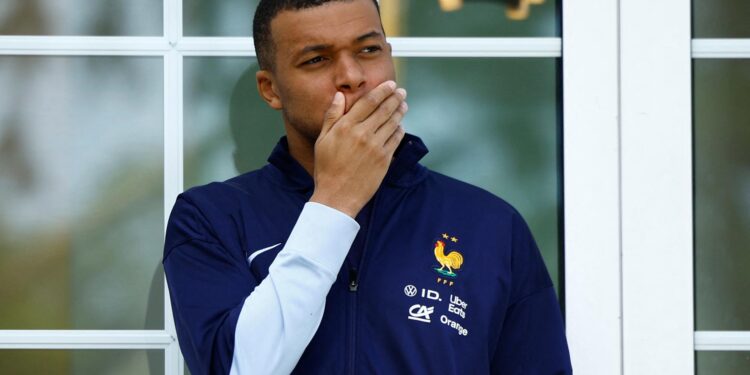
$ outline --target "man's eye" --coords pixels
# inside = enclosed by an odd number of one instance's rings
[[[371,53],[376,52],[381,50],[381,48],[380,46],[372,45],[374,46],[369,46],[362,49],[362,52],[369,53]]]
[[[317,56],[304,62],[303,65],[312,65],[323,61],[323,57],[319,56]]]

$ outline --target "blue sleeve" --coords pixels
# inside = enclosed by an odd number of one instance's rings
[[[168,284],[179,342],[186,361],[194,375],[207,374],[229,374],[233,352],[235,328],[245,299],[255,286],[256,281],[245,263],[243,252],[232,253],[216,239],[213,230],[197,207],[181,197],[177,200],[169,220],[165,243],[164,269]]]
[[[513,223],[513,233],[511,263],[511,296],[509,305],[506,311],[499,339],[491,364],[492,374],[515,375],[525,375],[572,374],[570,359],[561,312],[552,283],[540,253],[526,224],[517,213]]]

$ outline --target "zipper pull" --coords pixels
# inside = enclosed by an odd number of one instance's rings
[[[350,268],[349,271],[349,291],[352,292],[356,292],[358,288],[357,272],[356,268]]]

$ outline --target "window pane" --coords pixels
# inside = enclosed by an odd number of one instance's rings
[[[748,22],[748,16],[750,16],[750,2],[743,0],[693,0],[693,23],[694,37],[699,38],[746,38],[750,37],[750,22]]]
[[[750,303],[746,291],[750,289],[750,274],[747,269],[750,262],[750,157],[750,109],[747,103],[750,86],[750,60],[694,60],[695,141],[695,244],[696,330],[750,330]]]
[[[154,36],[163,34],[163,0],[101,0],[97,1],[85,0],[3,0],[0,6],[0,34],[19,35],[84,35],[107,36]]]
[[[266,164],[266,160],[279,138],[284,135],[283,123],[279,112],[272,110],[260,98],[256,88],[255,74],[257,67],[255,58],[243,57],[186,57],[184,63],[185,84],[184,137],[184,178],[185,188],[230,178],[238,174],[257,169]]]
[[[226,0],[222,1],[204,0],[183,0],[183,7],[184,35],[189,36],[251,36],[253,17],[258,0]]]
[[[698,351],[696,354],[696,375],[743,375],[750,374],[750,352],[746,351],[742,352],[710,352]]]
[[[409,111],[404,123],[407,131],[422,137],[430,151],[423,161],[428,167],[482,187],[504,198],[520,210],[531,226],[554,280],[558,281],[560,198],[559,119],[557,111],[557,61],[553,59],[521,59],[445,58],[439,59],[410,58],[397,60],[398,80],[409,92]],[[185,62],[185,178],[185,188],[225,178],[262,166],[283,130],[280,114],[269,109],[257,94],[254,75],[256,68],[253,58],[188,58]]]
[[[557,8],[556,0],[531,1],[519,0],[526,5],[511,15],[511,11],[507,3],[517,3],[517,0],[474,1],[452,0],[381,0],[381,14],[386,33],[391,36],[438,37],[545,37],[559,36]],[[461,7],[453,11],[445,10],[451,8],[440,5],[451,3],[462,3]],[[542,2],[537,5],[530,2]]]
[[[164,350],[25,350],[5,349],[0,351],[0,367],[4,374],[25,375],[51,374],[62,375],[127,375],[131,374],[158,375],[164,374]]]
[[[508,37],[559,36],[557,0],[505,0],[483,1],[431,0],[380,0],[381,17],[388,36],[499,36]],[[253,16],[258,0],[230,0],[226,1],[194,0],[183,0],[185,36],[251,36]],[[507,3],[515,3],[519,1],[524,4],[517,11],[509,13]],[[461,3],[460,8],[453,11],[447,11],[450,7],[440,7],[449,3]]]
[[[160,262],[163,238],[163,70],[160,58],[68,57],[6,57],[0,57],[0,86],[14,95],[0,96],[0,256],[0,329],[138,329],[163,327],[163,286]]]

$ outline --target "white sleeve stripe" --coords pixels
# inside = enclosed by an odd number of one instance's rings
[[[251,265],[253,259],[264,252],[275,248],[282,244],[283,243],[277,243],[277,244],[258,250],[255,251],[248,257],[247,262],[248,260],[248,265]]]

